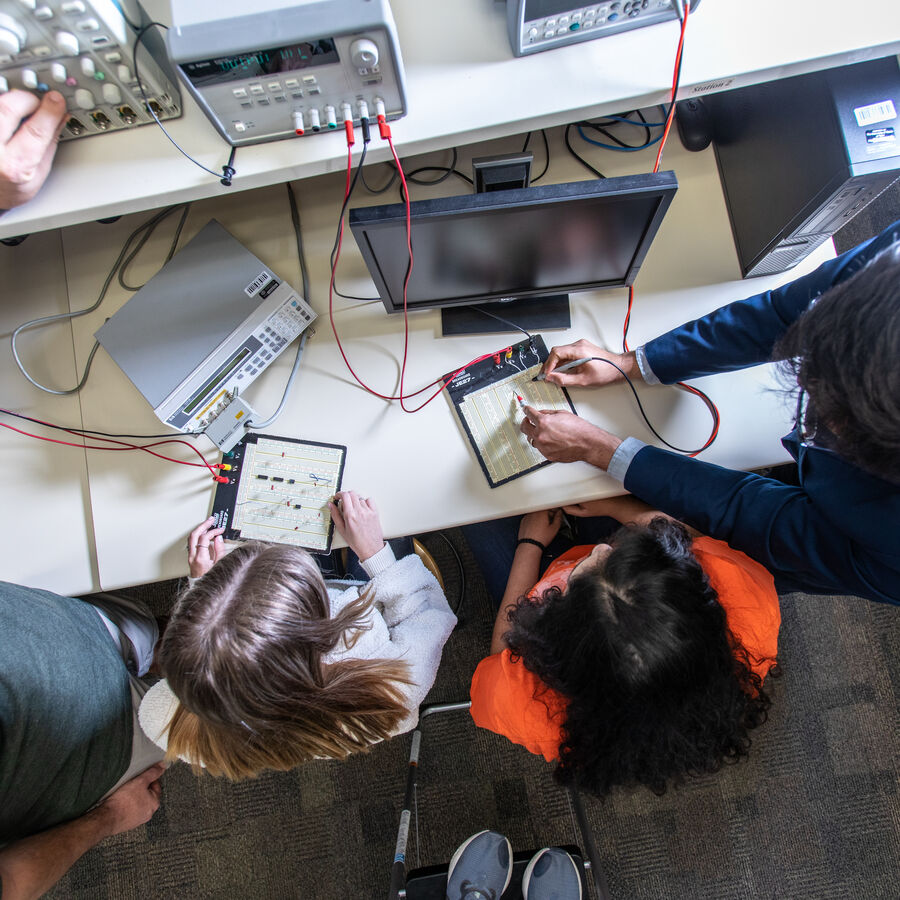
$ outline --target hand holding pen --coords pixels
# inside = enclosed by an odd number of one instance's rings
[[[563,387],[586,386],[602,386],[623,380],[620,368],[633,381],[642,380],[633,352],[622,354],[611,353],[586,340],[582,339],[574,343],[552,348],[540,374],[535,377],[535,381],[545,380]]]

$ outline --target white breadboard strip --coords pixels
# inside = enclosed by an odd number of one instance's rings
[[[326,549],[330,525],[330,514],[326,503],[337,491],[343,453],[342,449],[262,438],[248,445],[244,459],[232,526],[240,530],[242,538],[297,545],[314,550]]]
[[[540,363],[480,390],[469,393],[458,407],[469,428],[492,481],[496,483],[536,467],[546,460],[533,446],[519,429],[524,416],[515,394],[522,396],[525,404],[537,409],[556,409],[570,411],[570,407],[561,388],[549,382],[535,382],[531,379],[541,371]]]

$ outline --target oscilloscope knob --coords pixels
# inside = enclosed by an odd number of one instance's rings
[[[350,47],[350,56],[353,63],[357,68],[370,68],[377,65],[379,57],[378,47],[372,40],[363,38],[354,41]]]
[[[27,31],[15,19],[8,15],[4,14],[0,14],[0,54],[9,55],[16,55],[21,51],[27,40]]]
[[[78,38],[70,32],[62,31],[58,31],[55,36],[55,41],[60,51],[65,54],[73,56],[77,56],[79,52],[79,45]]]

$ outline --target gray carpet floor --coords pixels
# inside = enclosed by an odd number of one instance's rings
[[[616,793],[605,802],[585,801],[613,899],[662,900],[673,898],[821,900],[853,898],[895,900],[900,896],[900,610],[852,598],[793,594],[782,597],[781,678],[771,682],[774,701],[768,722],[754,733],[750,759],[657,797],[644,790]],[[410,740],[403,735],[345,763],[323,762],[237,784],[192,774],[185,765],[175,765],[164,775],[162,807],[146,826],[106,841],[83,857],[48,896],[57,900],[156,900],[241,897],[247,900],[362,900],[387,896]],[[476,729],[465,712],[430,718],[425,725],[417,808],[409,854],[411,865],[445,862],[465,836],[488,827],[508,834],[516,850],[579,841],[566,794],[553,783],[550,766],[499,737]],[[461,555],[467,583],[460,624],[448,642],[430,701],[464,700],[473,668],[487,651],[493,618],[489,602],[460,531],[447,533]],[[900,214],[900,190],[896,184],[835,240],[840,251],[877,232]],[[457,564],[443,538],[433,534],[424,538],[443,571],[452,603],[460,594]],[[178,583],[168,582],[133,589],[161,615],[170,608]]]
[[[646,790],[619,792],[605,802],[585,801],[613,898],[877,898],[900,896],[900,762],[898,758],[900,675],[900,610],[849,597],[783,596],[782,677],[770,683],[775,697],[769,721],[755,732],[750,759],[656,797]],[[147,826],[109,840],[87,854],[49,895],[57,900],[244,897],[248,900],[380,898],[387,894],[410,740],[403,735],[345,763],[322,762],[236,784],[192,773],[179,763],[164,775],[162,807]],[[409,855],[411,865],[445,862],[464,838],[486,826],[508,834],[516,850],[579,841],[566,794],[553,783],[550,766],[496,735],[476,729],[466,713],[450,713],[425,720],[416,820]],[[471,672],[488,647],[492,620],[490,605],[460,531],[447,533],[461,554],[468,582],[459,626],[448,642],[430,702],[464,699]],[[460,595],[458,568],[442,537],[424,537],[444,573],[451,603]],[[176,581],[133,589],[161,613],[172,603]]]

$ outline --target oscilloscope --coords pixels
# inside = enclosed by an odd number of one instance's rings
[[[169,74],[165,48],[153,27],[141,36],[142,49],[135,67],[138,33],[151,21],[137,0],[24,0],[0,0],[0,93],[14,89],[26,90],[39,95],[53,89],[65,96],[69,117],[61,135],[63,141],[154,122],[149,106],[160,120],[181,116],[180,96],[174,73]],[[138,83],[138,74],[146,96],[146,105]]]

